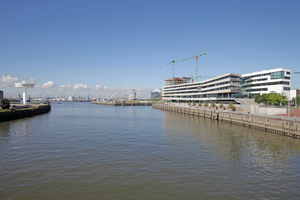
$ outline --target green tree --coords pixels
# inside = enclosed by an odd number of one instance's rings
[[[215,108],[216,106],[215,102],[214,101],[211,103],[211,107]]]
[[[208,102],[205,102],[204,106],[207,107],[208,107]]]
[[[3,97],[0,101],[0,107],[3,109],[9,109],[10,107],[10,103],[8,99],[4,98]]]
[[[257,100],[256,102],[254,98],[254,100],[255,102],[260,103],[268,103],[269,94],[258,94],[257,96]]]
[[[198,105],[200,108],[202,106],[201,102],[199,102]]]
[[[231,101],[228,106],[229,109],[235,109],[235,107]]]
[[[276,105],[280,103],[282,99],[282,96],[280,94],[276,94],[278,93],[271,91],[273,92],[269,93],[267,103],[270,104]]]
[[[260,103],[262,102],[259,102],[260,96],[261,96],[259,92],[258,94],[255,95],[254,100],[256,103]]]
[[[283,93],[281,95],[281,101],[279,101],[283,104],[286,103],[288,99],[286,95]]]
[[[191,102],[189,100],[188,103],[189,107],[191,104]]]
[[[295,105],[296,105],[296,101],[297,101],[297,105],[299,105],[300,103],[300,96],[295,97],[297,98],[293,98],[294,104]]]
[[[224,106],[222,102],[221,102],[219,107],[222,109]]]
[[[193,106],[196,106],[196,102],[193,102]]]

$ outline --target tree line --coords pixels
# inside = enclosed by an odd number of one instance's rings
[[[271,104],[276,105],[280,104],[284,105],[287,104],[288,100],[287,96],[284,94],[279,94],[273,91],[267,94],[256,94],[254,100],[257,103]],[[295,98],[297,98],[297,106],[300,102],[300,96],[299,96]],[[294,98],[294,105],[296,105],[295,100]]]

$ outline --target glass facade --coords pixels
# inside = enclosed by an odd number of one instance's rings
[[[284,79],[284,71],[280,71],[276,72],[272,72],[271,75],[271,79]]]

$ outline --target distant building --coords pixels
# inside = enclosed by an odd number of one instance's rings
[[[136,98],[136,91],[133,89],[130,94],[118,94],[116,93],[111,96],[111,99],[118,100],[135,100]]]
[[[291,89],[291,92],[290,96],[291,94],[290,100],[291,100],[296,97],[299,96],[300,96],[300,90],[298,89]]]
[[[172,79],[165,79],[164,82],[165,80],[165,85],[167,86],[172,85],[176,85],[180,84],[189,83],[191,81],[191,77],[184,77],[180,78],[178,77],[174,77],[174,81],[172,77]]]
[[[0,99],[4,98],[3,97],[3,92],[4,91],[0,90]]]
[[[161,99],[161,89],[157,89],[153,91],[151,93],[151,99]]]

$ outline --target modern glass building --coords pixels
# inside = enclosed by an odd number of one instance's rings
[[[179,103],[195,102],[210,101],[221,102],[235,101],[237,102],[236,98],[254,98],[255,95],[261,93],[259,94],[274,92],[281,94],[285,94],[290,99],[290,70],[283,68],[276,68],[278,69],[264,70],[241,75],[230,73],[207,80],[198,82],[187,83],[172,85],[165,84],[167,85],[163,87],[162,94],[162,99],[167,101]]]
[[[151,99],[160,99],[161,95],[161,89],[157,89],[151,92]]]
[[[260,93],[261,94],[265,93],[269,93],[273,91],[280,94],[285,94],[289,99],[290,97],[290,71],[289,69],[281,68],[276,68],[278,69],[264,70],[241,75],[242,79],[241,86],[242,84],[242,95],[245,97],[253,98],[256,94]]]
[[[188,83],[181,84],[175,85],[168,85],[163,87],[162,94],[162,99],[172,102],[179,103],[196,102],[196,103],[204,101],[216,101],[220,100],[224,101],[228,100],[232,100],[237,97],[241,94],[241,89],[240,91],[241,86],[240,81],[241,83],[241,75],[236,74],[232,73],[229,73],[224,75],[209,79],[204,81]]]

